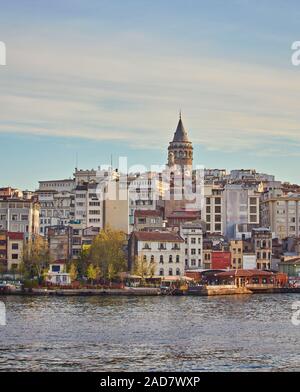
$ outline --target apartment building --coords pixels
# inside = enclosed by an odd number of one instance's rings
[[[252,230],[252,239],[253,247],[256,257],[257,269],[267,270],[271,268],[272,251],[272,233],[269,228],[260,227]]]
[[[202,210],[201,215],[201,219],[206,222],[206,233],[212,233],[223,234],[224,228],[223,218],[224,212],[224,201],[223,194],[224,190],[222,186],[216,185],[212,185],[204,184],[204,201]]]
[[[22,261],[23,248],[24,244],[24,234],[16,232],[8,232],[4,230],[0,230],[0,269],[6,271],[17,270],[19,266]]]
[[[75,221],[79,222],[86,227],[92,226],[97,227],[100,229],[103,228],[103,199],[101,191],[101,187],[95,182],[87,183],[77,185],[74,192],[75,196],[75,206],[74,217]]]
[[[23,253],[24,239],[24,234],[22,233],[12,232],[8,232],[7,235],[7,270],[10,271],[14,270],[15,271],[17,270],[22,262]]]
[[[230,242],[231,262],[231,268],[234,269],[239,269],[243,268],[243,240],[231,240]]]
[[[223,234],[230,239],[234,239],[234,232],[236,224],[255,224],[259,225],[260,221],[259,216],[259,209],[260,193],[256,190],[245,186],[241,184],[226,184],[224,188],[223,197]]]
[[[18,232],[23,233],[27,240],[30,236],[39,234],[39,222],[40,206],[38,202],[35,198],[30,199],[16,198],[10,198],[6,199],[2,198],[4,199],[0,199],[0,229],[5,230],[9,232]]]
[[[74,180],[70,179],[65,179],[63,180],[59,180],[39,181],[39,188],[36,192],[40,205],[40,235],[45,235],[47,227],[58,226],[67,225],[70,220],[74,219],[74,197],[73,193],[74,185]]]
[[[300,236],[300,193],[285,193],[282,189],[273,189],[266,192],[261,195],[260,209],[261,225],[265,227],[270,227],[271,231],[281,240],[288,237],[295,236]]]
[[[180,235],[184,240],[183,249],[184,247],[185,269],[192,269],[203,268],[203,259],[202,261],[203,253],[203,223],[198,221],[194,222],[187,222],[183,224],[180,228]]]

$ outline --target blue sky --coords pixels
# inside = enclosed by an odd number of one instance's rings
[[[129,164],[162,164],[166,162],[168,144],[176,127],[179,108],[183,110],[183,120],[194,146],[194,162],[212,168],[255,168],[260,171],[275,174],[278,179],[299,183],[300,135],[300,68],[291,65],[291,43],[300,40],[300,5],[298,1],[254,0],[203,1],[195,0],[98,0],[0,1],[0,41],[5,42],[7,49],[7,66],[0,66],[0,186],[10,185],[23,188],[36,188],[39,180],[71,177],[78,153],[79,168],[95,168],[99,165],[109,163],[111,153],[116,163],[119,155],[128,156]]]

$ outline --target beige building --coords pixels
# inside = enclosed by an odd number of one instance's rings
[[[280,189],[274,189],[262,194],[260,205],[261,225],[265,227],[270,227],[271,231],[280,239],[283,239],[292,236],[298,237],[300,234],[300,194],[296,193],[290,193],[286,194]]]
[[[243,241],[241,240],[231,240],[230,242],[231,262],[231,268],[234,269],[238,269],[243,268]]]
[[[124,183],[118,181],[112,180],[107,185],[105,191],[105,195],[103,203],[103,227],[108,226],[115,230],[122,230],[125,234],[129,234],[130,230],[129,225],[129,204],[127,183],[123,184]]]
[[[24,238],[24,234],[22,233],[18,233],[8,232],[7,235],[7,270],[9,271],[13,270],[17,270],[22,261],[23,253]]]
[[[40,206],[38,202],[34,199],[22,199],[14,198],[12,199],[0,199],[0,229],[5,230],[9,232],[18,232],[23,233],[26,239],[27,239],[33,235],[39,235],[39,222]]]
[[[204,184],[204,200],[203,207],[201,215],[202,220],[206,221],[206,233],[212,233],[223,234],[224,229],[223,219],[224,221],[224,210],[223,187],[216,185],[210,185]]]

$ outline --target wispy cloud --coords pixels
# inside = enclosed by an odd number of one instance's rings
[[[185,122],[192,140],[208,149],[232,151],[261,149],[262,140],[268,143],[271,151],[272,139],[281,137],[292,143],[300,143],[299,81],[300,75],[287,61],[287,68],[279,68],[274,64],[262,66],[215,56],[204,44],[202,53],[194,54],[182,54],[168,49],[161,42],[153,42],[148,36],[137,31],[115,34],[107,43],[106,38],[92,37],[88,40],[76,35],[73,43],[64,37],[59,41],[43,37],[39,38],[28,34],[21,42],[12,38],[7,69],[0,73],[1,90],[0,95],[0,132],[84,138],[98,140],[120,140],[141,148],[161,148],[166,145],[175,127],[179,108],[183,109]],[[262,149],[267,155],[267,146]]]

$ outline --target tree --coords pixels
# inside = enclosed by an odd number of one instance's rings
[[[23,251],[22,261],[24,264],[25,268],[28,273],[30,277],[37,276],[41,278],[48,267],[51,260],[50,255],[48,243],[42,236],[37,236],[29,240],[28,243],[24,246]]]
[[[93,265],[94,264],[89,264],[86,272],[87,274],[87,278],[92,282],[96,277],[95,273],[95,269]]]
[[[110,281],[114,279],[120,272],[124,272],[127,266],[126,261],[124,250],[124,246],[126,238],[125,234],[121,231],[112,229],[109,227],[104,228],[106,229],[101,230],[99,234],[94,239],[89,251],[89,261],[95,266],[99,267],[101,271],[101,275],[106,279]]]
[[[89,265],[90,250],[89,248],[85,248],[81,250],[81,251],[76,262],[78,274],[81,277],[86,276],[87,272],[88,265]]]
[[[70,265],[69,269],[69,273],[70,275],[71,281],[75,281],[77,279],[78,273],[77,268],[74,262],[73,261]]]
[[[92,264],[89,264],[89,265],[87,269],[87,277],[91,282],[91,283],[95,281],[97,278],[97,273],[99,273],[99,272],[96,267]]]
[[[145,278],[151,278],[154,276],[155,270],[155,263],[153,262],[148,263],[146,259],[144,256],[140,256],[135,258],[134,267],[134,274],[141,277],[143,283],[145,280]]]

